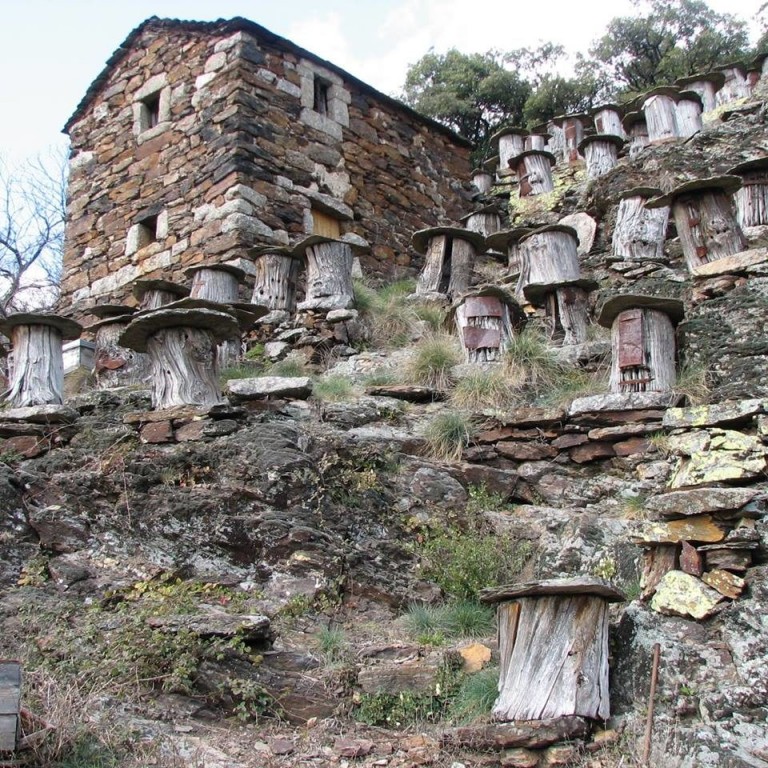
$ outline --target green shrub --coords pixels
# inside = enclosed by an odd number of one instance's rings
[[[464,449],[468,443],[470,435],[470,422],[464,415],[458,412],[446,412],[437,415],[429,422],[424,432],[424,437],[426,441],[428,455],[435,459],[443,461],[458,461],[461,457]]]
[[[449,707],[449,715],[452,720],[460,724],[466,724],[486,715],[490,712],[498,696],[499,668],[494,666],[484,669],[474,674],[465,677]]]
[[[446,318],[446,311],[443,306],[434,302],[415,302],[412,308],[416,317],[425,327],[425,329],[433,334],[439,334],[445,330]]]
[[[537,393],[548,388],[562,375],[563,366],[542,330],[529,325],[519,333],[511,338],[504,354],[504,362],[511,382],[520,389],[528,388]]]
[[[450,336],[436,334],[421,339],[415,346],[411,357],[408,362],[406,374],[410,383],[429,387],[439,390],[447,390],[452,383],[451,369],[460,362],[460,358],[456,339]]]
[[[485,636],[493,632],[495,621],[495,612],[492,607],[482,604],[473,599],[465,599],[452,601],[444,606],[440,624],[448,636],[471,638]]]
[[[317,399],[327,401],[345,401],[351,399],[354,394],[354,386],[348,378],[340,375],[333,375],[315,379],[313,387],[313,396]]]
[[[477,411],[486,408],[500,409],[513,405],[516,399],[514,389],[509,383],[506,373],[502,370],[495,370],[487,371],[479,369],[471,372],[457,381],[451,393],[450,400],[451,404],[460,409],[471,411]]]

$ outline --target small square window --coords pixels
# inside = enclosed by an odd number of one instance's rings
[[[329,95],[330,83],[316,76],[314,77],[314,87],[313,110],[318,113],[324,116],[328,115],[329,107]]]
[[[158,125],[160,121],[160,91],[148,96],[141,101],[141,117],[142,129],[145,130],[152,128]]]
[[[138,248],[142,248],[158,240],[158,215],[146,217],[138,223]]]

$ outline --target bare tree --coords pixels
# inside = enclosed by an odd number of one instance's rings
[[[40,156],[19,166],[11,167],[0,158],[0,317],[17,310],[51,306],[56,300],[61,271],[66,203],[66,184],[67,164],[64,150],[54,150],[45,156]]]

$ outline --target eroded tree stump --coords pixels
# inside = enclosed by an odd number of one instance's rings
[[[548,152],[537,150],[530,150],[517,155],[509,161],[511,167],[516,173],[518,180],[518,193],[520,198],[548,193],[554,189],[554,185],[551,168],[556,162],[555,156]]]
[[[621,195],[612,241],[612,254],[615,259],[628,261],[645,260],[662,261],[664,244],[669,218],[669,210],[667,206],[648,210],[645,205],[648,200],[661,194],[661,190],[649,187],[638,187],[626,191]]]
[[[586,138],[580,143],[578,148],[585,158],[588,178],[597,178],[607,173],[614,168],[618,160],[618,153],[625,141],[615,134],[596,134]]]
[[[664,86],[656,88],[644,95],[642,106],[642,111],[644,115],[648,131],[649,144],[657,144],[675,139],[678,135],[676,120],[676,104],[678,96],[678,89]]]
[[[607,300],[597,318],[600,325],[611,328],[612,358],[610,385],[612,393],[667,392],[674,388],[676,381],[676,346],[675,325],[683,318],[683,304],[679,300],[643,295],[619,295]]]
[[[251,303],[265,305],[271,310],[285,311],[292,314],[296,309],[297,291],[302,255],[287,247],[266,246],[255,251],[255,268],[256,272]]]
[[[738,224],[742,227],[750,227],[768,224],[768,157],[764,157],[742,163],[727,171],[731,175],[735,175],[742,179],[742,187],[734,192],[733,196],[736,207]]]
[[[152,377],[152,406],[156,410],[182,405],[206,406],[223,402],[218,379],[217,346],[219,342],[237,337],[240,333],[237,321],[233,314],[207,309],[160,309],[138,316],[132,321],[118,339],[119,345],[149,354]]]
[[[133,285],[133,293],[139,304],[140,311],[156,309],[189,295],[189,288],[185,286],[166,280],[154,279],[136,280]]]
[[[415,251],[424,256],[424,264],[417,282],[416,295],[431,298],[445,298],[452,300],[466,292],[470,286],[473,266],[477,256],[485,247],[485,238],[478,233],[465,229],[450,227],[436,227],[418,231],[412,236],[412,245]]]
[[[10,376],[10,387],[6,397],[13,407],[55,404],[63,404],[63,368],[62,341],[78,339],[82,331],[81,325],[73,320],[61,316],[30,313],[19,313],[8,316],[0,325],[0,330],[11,339],[12,357]]]
[[[335,309],[345,309],[351,307],[354,302],[354,292],[352,280],[353,252],[349,243],[313,234],[298,244],[295,249],[297,253],[303,253],[306,260],[306,292],[304,301],[298,303],[298,310],[318,310],[329,311]]]
[[[97,388],[106,388],[143,383],[148,381],[150,370],[149,359],[146,355],[119,345],[119,337],[133,318],[135,308],[119,305],[99,305],[88,311],[100,319],[86,328],[94,334],[95,349],[94,354],[94,373]]]
[[[230,304],[239,302],[239,286],[245,276],[244,271],[234,265],[222,264],[203,264],[194,266],[185,270],[185,275],[192,278],[189,296],[193,298],[205,300],[223,304]]]
[[[575,578],[535,582],[482,591],[480,600],[497,604],[500,663],[499,694],[493,708],[493,716],[500,721],[526,721],[573,715],[602,720],[610,717],[608,647],[608,603],[625,600],[623,594],[601,579]]]

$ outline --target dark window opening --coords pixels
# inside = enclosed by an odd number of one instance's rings
[[[328,115],[330,83],[327,82],[315,76],[314,81],[314,87],[313,110],[318,113],[325,116]]]
[[[450,237],[445,237],[445,247],[443,259],[441,275],[438,289],[440,293],[448,293],[450,285],[452,268],[452,253],[453,239]]]
[[[142,100],[142,110],[143,114],[142,127],[145,131],[158,125],[160,121],[160,91],[149,96]]]
[[[152,243],[157,241],[158,237],[157,231],[158,221],[158,216],[157,215],[144,218],[138,224],[138,247],[142,248]]]

